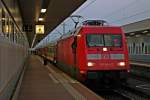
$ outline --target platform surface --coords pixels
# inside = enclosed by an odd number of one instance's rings
[[[29,65],[26,69],[21,86],[20,92],[19,95],[18,100],[102,100],[104,99],[94,93],[90,90],[84,86],[79,82],[73,79],[67,75],[63,72],[56,68],[56,67],[49,63],[49,64],[44,66],[42,63],[43,63],[43,59],[38,56],[31,56],[29,59]]]

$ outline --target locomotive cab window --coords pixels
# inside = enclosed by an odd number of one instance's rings
[[[105,46],[115,46],[120,47],[122,42],[121,39],[122,41],[121,35],[104,35]]]
[[[110,46],[121,47],[122,45],[122,39],[121,35],[111,34],[87,34],[86,38],[87,44],[87,46],[91,47],[92,46]]]
[[[103,35],[95,34],[88,34],[87,37],[87,45],[90,46],[104,46]]]

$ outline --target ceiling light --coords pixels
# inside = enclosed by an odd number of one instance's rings
[[[130,35],[135,35],[135,33],[130,33]]]
[[[45,20],[42,18],[37,19],[40,21],[41,21]]]
[[[46,11],[46,9],[41,9],[41,13],[45,13]]]
[[[149,31],[145,30],[147,31],[143,31],[142,33],[147,33]]]

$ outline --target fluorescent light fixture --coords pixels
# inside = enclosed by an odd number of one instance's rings
[[[142,33],[147,33],[149,31],[145,30],[147,31],[143,31]]]
[[[46,9],[41,9],[41,13],[45,13],[46,11]]]
[[[45,20],[42,18],[37,19],[40,21],[41,21]]]

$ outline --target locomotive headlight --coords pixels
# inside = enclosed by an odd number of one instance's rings
[[[90,62],[88,62],[87,65],[90,66],[94,66],[94,63]]]
[[[118,65],[121,66],[125,66],[125,62],[119,62]]]
[[[105,47],[104,46],[103,51],[107,51],[109,50]]]

